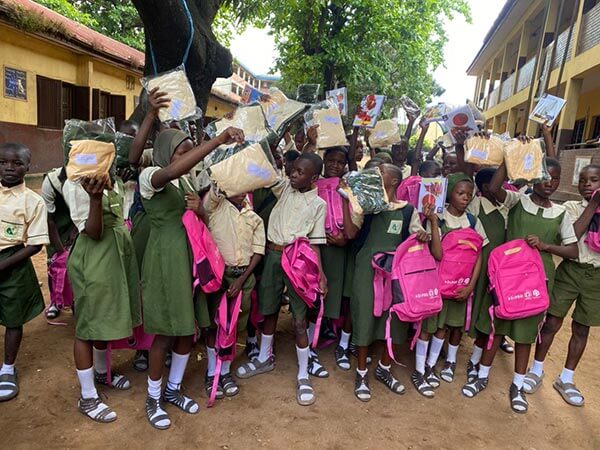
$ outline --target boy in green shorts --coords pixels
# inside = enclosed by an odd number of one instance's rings
[[[284,247],[303,237],[308,238],[313,249],[320,258],[319,245],[326,244],[325,224],[326,202],[319,197],[315,183],[321,174],[323,166],[322,158],[313,153],[304,153],[295,162],[289,179],[284,178],[271,188],[278,200],[270,216],[267,237],[267,252],[258,293],[260,312],[265,318],[261,338],[259,355],[237,369],[237,377],[248,378],[274,369],[274,358],[272,354],[273,341],[280,305],[280,299],[285,286],[290,298],[290,309],[293,314],[298,362],[297,402],[304,406],[315,403],[316,397],[308,376],[309,345],[307,331],[307,305],[295,291],[281,264],[281,258]],[[320,281],[322,291],[326,296],[327,288],[326,280],[321,268]]]
[[[0,144],[0,325],[5,326],[5,353],[2,367],[0,369],[0,401],[10,400],[18,395],[19,389],[15,362],[23,334],[23,325],[41,313],[44,308],[44,301],[32,262],[31,257],[41,251],[42,247],[49,242],[46,218],[46,209],[43,199],[25,185],[24,178],[29,169],[31,158],[31,150],[25,146],[17,143]]]

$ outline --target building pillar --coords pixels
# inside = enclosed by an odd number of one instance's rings
[[[499,133],[501,128],[501,114],[497,115],[493,118],[493,132],[495,133]]]
[[[560,149],[571,143],[575,121],[577,120],[577,111],[583,83],[583,79],[577,78],[572,78],[567,81],[565,95],[566,104],[562,111],[559,121],[556,142],[557,148]]]
[[[77,71],[77,75],[76,80],[77,86],[84,87],[88,87],[88,97],[89,95],[88,104],[88,111],[89,115],[88,120],[92,120],[92,82],[93,78],[94,68],[93,62],[91,58],[87,56],[80,56],[78,60]]]
[[[511,108],[508,112],[508,114],[506,130],[510,135],[511,137],[515,135],[518,113],[518,107],[516,108]]]
[[[574,59],[576,57],[579,44],[582,35],[581,33],[582,29],[583,9],[584,11],[585,0],[579,0],[579,5],[577,13],[577,19],[574,24],[573,31],[573,42],[574,44],[572,50],[571,59]]]

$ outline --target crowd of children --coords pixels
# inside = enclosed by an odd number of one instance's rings
[[[507,167],[477,168],[465,161],[465,133],[456,134],[454,150],[442,148],[443,157],[438,162],[435,149],[424,158],[421,150],[428,125],[422,124],[416,148],[409,151],[411,128],[391,150],[373,149],[364,169],[378,168],[387,198],[387,209],[373,214],[358,214],[340,192],[346,187],[343,175],[362,166],[363,145],[355,130],[348,147],[316,148],[317,126],[282,136],[281,144],[270,142],[279,177],[274,186],[227,197],[214,185],[201,190],[190,172],[218,147],[245,142],[243,130],[229,127],[212,140],[157,123],[158,111],[170,101],[157,88],[149,93],[147,112],[141,124],[124,123],[120,131],[135,136],[129,154],[136,195],[125,195],[130,174],[121,172],[102,179],[68,180],[64,168],[54,169],[43,179],[42,197],[25,187],[24,177],[30,166],[31,150],[17,143],[0,144],[0,323],[6,328],[4,361],[0,371],[0,402],[16,397],[19,388],[15,362],[25,324],[44,310],[44,303],[31,258],[46,245],[49,261],[69,251],[68,274],[74,295],[75,327],[74,358],[81,389],[78,409],[96,422],[114,422],[118,414],[99,397],[96,384],[129,390],[130,380],[107,366],[108,343],[133,336],[137,329],[155,336],[149,352],[136,354],[135,368],[148,371],[145,411],[150,424],[159,430],[171,427],[168,404],[195,415],[200,405],[180,387],[190,355],[199,336],[204,339],[208,363],[205,378],[206,394],[217,399],[238,395],[238,381],[275,370],[274,342],[281,305],[286,302],[292,315],[298,367],[295,397],[300,405],[312,405],[318,398],[310,377],[326,378],[331,374],[319,359],[318,340],[335,340],[334,353],[337,366],[346,372],[352,368],[352,356],[357,357],[354,393],[358,401],[370,401],[369,366],[376,343],[388,340],[378,354],[374,377],[396,395],[405,393],[405,387],[391,369],[395,350],[414,341],[415,369],[410,379],[418,393],[431,399],[442,382],[454,383],[458,350],[466,332],[474,341],[462,394],[471,399],[487,388],[493,358],[500,347],[513,351],[505,337],[514,341],[514,375],[509,388],[511,410],[521,414],[528,410],[527,394],[533,394],[543,384],[545,356],[574,301],[572,331],[565,368],[552,384],[568,404],[582,407],[585,398],[574,382],[574,371],[584,351],[590,327],[600,325],[600,254],[587,245],[588,230],[597,225],[600,202],[600,165],[585,166],[579,177],[580,200],[559,205],[549,200],[557,189],[561,175],[549,127],[543,127],[549,179],[532,184],[527,194],[507,184]],[[392,253],[413,235],[441,266],[451,264],[450,236],[459,231],[476,242],[468,277],[450,293],[442,288],[443,307],[416,327],[396,316],[376,315],[376,257]],[[488,311],[494,304],[487,275],[489,255],[503,243],[521,238],[541,255],[552,301],[547,313],[511,320],[491,317]],[[225,264],[222,286],[211,294],[195,288],[199,269],[182,217],[190,212],[209,229]],[[246,352],[249,358],[232,372],[230,360],[221,361],[215,321],[221,298],[242,295],[237,331],[247,331]],[[420,214],[415,205],[397,197],[403,179],[415,177],[447,177],[447,205],[441,214],[429,203]],[[317,266],[315,273],[291,273],[285,268],[290,247]],[[299,279],[311,276],[318,280],[314,305],[298,290]],[[61,312],[53,303],[45,313],[52,320]],[[529,369],[531,347],[539,333],[533,364]],[[166,362],[170,367],[166,384],[162,378]],[[145,149],[152,140],[152,156],[148,158]],[[557,269],[553,257],[563,258]],[[131,218],[131,232],[125,224]]]

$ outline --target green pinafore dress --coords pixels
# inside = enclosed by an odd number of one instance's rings
[[[101,240],[94,240],[84,233],[80,233],[71,251],[68,263],[68,271],[75,298],[76,337],[83,340],[107,341],[125,338],[131,336],[135,327],[141,324],[141,306],[139,286],[139,271],[132,242],[123,217],[123,184],[117,181],[119,193],[114,190],[104,192],[102,201],[103,211],[103,231]]]
[[[193,255],[182,220],[182,217],[186,210],[185,194],[193,190],[190,184],[180,179],[178,188],[170,181],[161,192],[156,192],[152,198],[142,200],[146,214],[150,221],[150,232],[143,260],[142,277],[144,319],[144,328],[147,333],[169,336],[189,336],[195,333],[197,320],[200,327],[210,326],[210,320],[206,299],[202,294],[195,298],[193,291],[192,265]]]
[[[562,240],[560,228],[565,212],[554,218],[543,217],[544,208],[539,208],[536,214],[531,214],[524,209],[521,200],[511,210],[508,217],[507,241],[523,238],[530,234],[537,235],[545,243],[556,245],[560,245]],[[495,334],[508,336],[517,343],[526,344],[534,344],[538,333],[538,328],[544,317],[544,313],[524,319],[510,320],[495,319]],[[556,270],[552,255],[547,252],[541,252],[547,279],[549,292],[552,292]]]

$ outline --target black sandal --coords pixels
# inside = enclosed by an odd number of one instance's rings
[[[167,387],[163,393],[163,400],[174,405],[183,411],[190,414],[197,414],[200,408],[197,402],[182,393],[181,389],[174,390]],[[194,411],[192,411],[195,405],[197,409]]]
[[[111,383],[108,382],[108,373],[101,374],[94,371],[95,382],[99,384],[111,387],[118,390],[127,390],[131,388],[131,384],[128,378],[118,373],[113,371],[111,374]]]
[[[427,366],[425,368],[425,372],[424,376],[425,380],[433,389],[438,389],[441,384],[441,383],[440,379],[435,370],[435,368]]]
[[[510,385],[509,397],[510,395],[511,408],[515,413],[519,414],[523,414],[527,413],[528,409],[528,404],[525,393],[522,388],[518,389],[514,383]]]
[[[308,373],[312,376],[319,378],[329,378],[329,373],[326,368],[322,365],[318,356],[315,352],[311,351],[308,362]]]
[[[151,425],[155,428],[159,430],[165,430],[169,428],[171,424],[170,418],[168,414],[164,409],[162,403],[161,399],[155,399],[151,397],[147,397],[145,409],[146,409],[147,417]],[[169,423],[160,425],[157,423],[165,420]]]
[[[357,399],[363,402],[367,402],[371,400],[371,391],[369,385],[368,377],[368,373],[363,376],[361,376],[357,371],[355,381],[355,395]]]
[[[240,389],[230,372],[226,374],[221,374],[220,376],[219,383],[222,389],[222,391],[226,397],[231,397],[235,396],[239,393]]]
[[[94,398],[85,399],[81,397],[78,402],[78,408],[80,412],[88,417],[93,420],[100,423],[107,423],[114,422],[117,418],[116,414],[109,406],[104,404],[98,396]],[[100,406],[104,407],[96,414],[91,416],[91,413],[100,407]],[[110,414],[115,414],[111,417],[109,417]]]
[[[490,378],[476,378],[471,382],[465,384],[462,389],[462,393],[465,397],[469,398],[473,398],[479,393],[486,389]]]
[[[212,390],[214,380],[214,376],[209,376],[207,373],[205,376],[205,392],[210,399]],[[217,391],[216,396],[215,398],[219,400],[224,398],[225,395],[222,388],[221,381],[217,386]]]
[[[426,381],[424,374],[420,373],[419,371],[415,370],[411,376],[411,380],[418,393],[422,395],[427,398],[433,398],[435,395],[435,391],[433,387]]]

